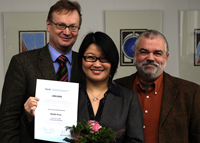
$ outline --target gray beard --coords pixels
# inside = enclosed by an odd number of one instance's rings
[[[158,63],[146,62],[140,63],[142,64],[137,64],[136,61],[134,62],[137,70],[139,74],[143,76],[145,78],[150,79],[154,79],[160,76],[159,74],[158,76],[158,73],[163,71],[166,66],[166,64],[162,66],[164,67],[160,67]],[[157,66],[157,69],[152,67],[147,67],[143,68],[142,66],[146,64],[151,64]],[[147,70],[150,69],[154,71],[151,73],[147,73],[146,70]]]
[[[148,79],[151,79],[155,77],[158,72],[158,69],[155,69],[150,67],[142,68],[140,65],[139,67],[136,63],[136,68],[138,72],[139,73],[144,77]],[[147,73],[146,70],[149,69],[154,69],[153,73]]]

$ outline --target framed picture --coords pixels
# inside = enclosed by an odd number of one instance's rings
[[[46,46],[47,40],[47,32],[45,31],[19,31],[19,52],[23,52],[36,49],[43,47],[45,44]]]
[[[134,66],[133,54],[134,46],[135,42],[140,34],[147,30],[148,29],[120,29],[120,66]]]
[[[5,73],[7,70],[7,68],[9,64],[12,57],[20,52],[23,52],[22,46],[26,46],[26,50],[34,49],[33,44],[36,48],[43,47],[48,41],[48,34],[46,31],[46,26],[47,12],[7,12],[5,13],[4,14],[4,36],[5,56]]]
[[[196,66],[200,66],[200,29],[194,29],[194,65]]]
[[[199,24],[200,19],[199,14],[200,16],[200,11],[180,11],[180,56],[180,77],[186,80],[187,80],[200,84],[200,73],[199,75],[200,67],[200,23]]]
[[[112,38],[118,49],[120,60],[116,75],[115,75],[114,79],[126,76],[132,74],[137,71],[134,65],[133,56],[134,43],[138,36],[143,32],[148,29],[154,29],[160,32],[162,32],[162,11],[156,10],[149,11],[147,10],[145,11],[106,11],[105,16],[106,20],[105,21],[105,25],[106,33]]]

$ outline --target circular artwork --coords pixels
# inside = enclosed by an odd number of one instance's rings
[[[135,41],[137,40],[137,37],[129,36],[131,37],[126,38],[123,44],[123,45],[122,49],[124,54],[125,54],[127,58],[133,59],[133,53]]]

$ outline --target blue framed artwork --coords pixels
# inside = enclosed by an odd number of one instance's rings
[[[32,49],[37,49],[44,46],[48,42],[49,38],[48,33],[46,30],[46,16],[49,14],[46,12],[5,12],[3,17],[4,17],[3,21],[4,25],[4,36],[5,56],[4,54],[5,60],[4,73],[6,72],[12,57],[20,52],[21,52]],[[25,50],[22,50],[22,45],[24,46]],[[36,23],[35,18],[37,18],[37,22]],[[14,24],[15,26],[12,25]],[[22,41],[23,38],[23,43]]]
[[[112,39],[117,47],[119,54],[120,59],[119,60],[119,65],[116,73],[114,79],[115,79],[129,75],[137,71],[134,65],[133,53],[134,45],[135,41],[140,34],[148,29],[154,29],[159,31],[162,32],[162,11],[158,10],[143,10],[127,11],[123,11],[119,10],[121,11],[106,11],[105,14],[105,31]]]
[[[134,46],[135,42],[140,34],[147,30],[148,29],[120,29],[120,66],[132,66],[134,65],[133,54]]]
[[[45,31],[19,31],[19,52],[23,52],[36,49],[41,48],[47,44],[47,32]]]
[[[200,66],[200,29],[194,29],[194,65],[196,66]]]

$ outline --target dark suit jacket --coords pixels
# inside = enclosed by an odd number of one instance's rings
[[[142,143],[144,139],[143,132],[143,122],[142,111],[140,105],[139,100],[136,93],[128,89],[121,86],[119,86],[120,91],[122,96],[121,97],[117,96],[110,92],[107,95],[100,121],[100,125],[104,127],[109,127],[116,131],[123,129],[126,129],[124,133],[121,137],[116,140],[119,143],[125,142],[128,143]],[[90,120],[88,112],[87,102],[86,97],[86,93],[82,90],[84,89],[80,89],[79,94],[78,122],[84,119],[86,120]]]
[[[46,46],[40,49],[30,51],[26,52],[13,56],[6,74],[3,88],[2,93],[2,102],[0,108],[0,143],[30,143],[32,142],[30,137],[23,125],[20,119],[23,115],[24,109],[24,104],[30,96],[35,96],[36,79],[41,79],[56,80],[55,72],[50,54],[48,48],[48,44]],[[77,57],[78,57],[76,52],[72,52],[72,69],[71,74],[70,81],[75,82],[79,82],[82,80],[80,71],[78,67]]]
[[[200,86],[194,83],[174,77],[173,77],[168,74],[164,72],[164,86],[163,90],[161,110],[159,124],[159,134],[158,132],[159,138],[159,143],[200,143]],[[132,74],[132,75],[122,78],[115,80],[116,83],[121,85],[130,89],[132,89],[133,84],[136,74]]]

